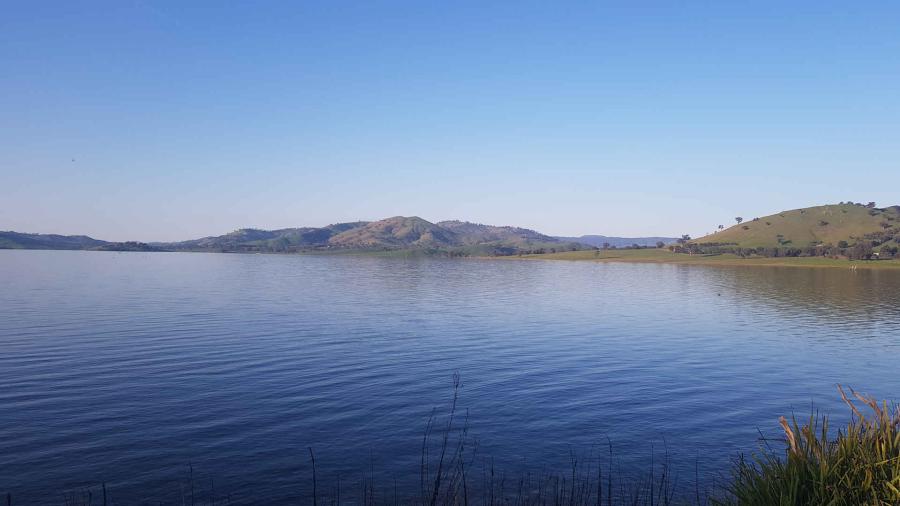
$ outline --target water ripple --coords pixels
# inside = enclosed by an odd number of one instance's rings
[[[792,412],[806,413],[812,401],[821,409],[842,411],[833,394],[838,381],[889,399],[900,391],[895,362],[900,315],[895,306],[900,273],[778,268],[710,268],[690,266],[302,256],[0,251],[0,455],[0,489],[13,491],[18,504],[44,504],[66,490],[108,482],[118,501],[158,500],[175,502],[189,462],[227,487],[237,504],[296,502],[309,475],[304,450],[315,446],[324,476],[356,476],[373,468],[388,478],[416,473],[421,432],[433,407],[446,408],[454,370],[463,374],[462,407],[469,410],[471,428],[484,450],[512,469],[534,461],[543,469],[566,468],[570,445],[586,448],[610,438],[627,466],[643,464],[652,443],[664,441],[678,470],[692,477],[696,456],[702,452],[701,474],[720,474],[736,451],[754,451],[759,433],[777,434],[776,417]]]

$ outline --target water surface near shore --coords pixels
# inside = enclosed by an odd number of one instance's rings
[[[453,371],[462,374],[461,408],[469,409],[471,432],[500,468],[567,469],[570,449],[585,451],[610,439],[625,470],[643,467],[652,447],[666,446],[676,472],[692,481],[696,463],[704,480],[713,480],[739,451],[754,451],[760,433],[778,436],[777,416],[793,411],[807,416],[810,404],[844,415],[834,385],[844,383],[877,396],[897,399],[900,386],[896,357],[900,351],[900,272],[788,268],[736,268],[654,264],[538,262],[314,256],[42,251],[0,251],[0,485],[26,505],[59,501],[62,492],[106,482],[120,502],[146,498],[175,502],[189,462],[204,480],[213,477],[236,502],[289,503],[305,495],[310,469],[306,447],[315,447],[322,479],[341,474],[347,482],[369,469],[415,491],[422,431],[432,408],[447,406]]]

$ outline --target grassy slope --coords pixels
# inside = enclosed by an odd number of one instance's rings
[[[856,261],[839,260],[817,257],[741,258],[731,254],[713,255],[690,255],[659,249],[621,250],[613,250],[564,252],[551,254],[515,256],[508,258],[542,260],[561,260],[607,262],[658,263],[708,265],[769,266],[824,267],[848,269],[852,266],[869,269],[900,269],[900,260]]]
[[[893,227],[900,227],[900,217],[895,209],[889,209],[872,216],[869,209],[862,206],[846,204],[820,206],[788,211],[760,218],[757,222],[750,219],[720,232],[696,239],[695,243],[736,243],[741,247],[773,247],[777,246],[804,247],[814,243],[835,244],[843,240],[853,244],[856,238],[862,238],[865,234],[882,231],[880,223],[893,217]],[[779,234],[784,237],[780,245],[778,238]],[[829,223],[822,225],[822,221]]]

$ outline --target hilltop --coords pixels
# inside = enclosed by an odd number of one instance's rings
[[[832,247],[844,248],[860,245],[872,247],[896,245],[900,234],[900,207],[876,208],[873,202],[867,205],[849,203],[840,203],[785,211],[771,215],[742,221],[724,230],[696,239],[692,243],[702,246],[707,245],[733,246],[743,248],[789,248]]]
[[[431,222],[419,217],[397,216],[371,222],[340,223],[318,228],[295,228],[275,230],[241,229],[226,235],[182,242],[157,244],[166,249],[175,250],[237,252],[287,252],[320,251],[346,252],[359,251],[416,251],[421,253],[456,256],[485,255],[505,255],[546,251],[583,249],[584,246],[556,239],[531,230],[514,227],[501,227],[457,221]]]
[[[398,216],[364,224],[347,230],[330,238],[326,244],[331,247],[350,249],[363,249],[444,248],[460,245],[461,241],[454,233],[419,217],[406,217]]]

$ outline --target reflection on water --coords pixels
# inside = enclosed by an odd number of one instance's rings
[[[652,444],[666,446],[678,472],[692,480],[695,462],[706,480],[723,471],[736,452],[756,449],[759,430],[777,436],[776,418],[793,410],[806,414],[811,403],[844,416],[833,387],[840,382],[881,397],[896,398],[900,381],[895,365],[898,349],[900,272],[826,269],[460,260],[411,260],[356,257],[0,251],[0,455],[0,486],[38,505],[65,490],[107,481],[121,501],[143,497],[143,490],[155,490],[154,500],[174,500],[189,461],[206,477],[213,476],[235,497],[278,504],[300,499],[310,472],[304,448],[315,446],[322,475],[354,477],[369,468],[405,487],[415,487],[421,432],[433,406],[446,405],[454,370],[464,378],[460,406],[469,409],[471,431],[481,442],[481,451],[506,469],[567,467],[569,448],[587,448],[611,438],[625,470],[644,465]]]

